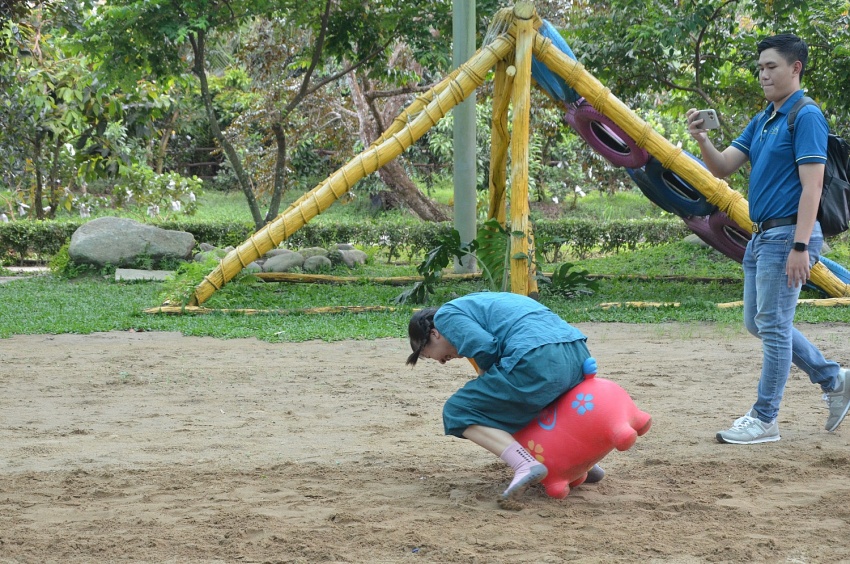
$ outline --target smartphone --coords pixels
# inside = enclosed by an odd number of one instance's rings
[[[702,119],[703,121],[701,128],[705,129],[716,129],[720,126],[718,118],[715,110],[711,109],[705,110],[699,110],[697,120]]]

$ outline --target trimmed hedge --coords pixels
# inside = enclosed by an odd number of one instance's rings
[[[69,221],[34,221],[26,220],[0,223],[0,265],[12,261],[21,261],[27,258],[34,258],[38,260],[46,260],[56,254],[66,242],[70,240],[71,236],[84,222],[79,220]]]
[[[679,219],[648,219],[601,222],[579,219],[540,220],[533,223],[537,248],[555,260],[565,244],[575,256],[585,258],[592,250],[605,253],[636,249],[641,244],[656,245],[686,237],[691,232]],[[305,225],[284,242],[285,246],[295,248],[318,246],[325,247],[344,242],[381,248],[390,261],[402,259],[412,262],[420,259],[423,254],[432,249],[454,228],[451,222],[431,223],[406,220],[388,221],[367,220],[361,223],[316,222]],[[18,221],[0,224],[0,264],[35,258],[44,262],[57,253],[83,221]],[[247,240],[253,232],[252,224],[241,222],[207,222],[191,219],[180,219],[149,223],[165,229],[191,232],[197,241],[211,244],[218,247],[237,246]]]

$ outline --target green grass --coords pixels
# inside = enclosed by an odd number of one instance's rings
[[[365,282],[342,285],[254,283],[239,278],[213,294],[204,305],[213,309],[296,310],[321,306],[348,305],[396,307],[395,311],[354,314],[238,314],[180,315],[148,314],[143,310],[161,305],[166,284],[151,282],[118,282],[106,277],[93,275],[67,281],[48,274],[0,284],[0,339],[17,334],[87,333],[116,330],[175,331],[188,335],[227,338],[251,337],[272,342],[313,340],[367,339],[404,337],[413,306],[396,306],[392,300],[406,288]],[[598,290],[592,295],[568,299],[543,291],[540,300],[569,322],[661,323],[670,321],[718,323],[741,327],[741,308],[719,309],[716,304],[741,300],[743,275],[739,264],[710,249],[679,242],[610,255],[570,261],[600,278]],[[646,200],[626,191],[612,196],[596,193],[580,200],[575,214],[618,219],[646,213]],[[198,218],[211,220],[236,219],[251,221],[242,193],[210,192],[204,195]],[[334,274],[367,277],[404,276],[416,275],[415,265],[391,266],[378,257],[369,264],[354,270],[337,269]],[[817,307],[802,305],[797,309],[797,322],[849,322],[850,312],[846,307]],[[365,196],[347,205],[336,204],[313,221],[361,221],[367,216],[368,202]],[[436,305],[457,296],[488,289],[483,281],[457,283],[443,280],[430,302]],[[850,265],[850,234],[830,241],[831,250],[826,256],[845,266]],[[679,307],[603,307],[599,304],[628,302],[677,302]],[[821,297],[816,292],[804,289],[803,298]],[[684,277],[684,280],[664,280],[659,277]],[[554,265],[544,265],[543,271],[551,270]],[[444,189],[439,197],[451,197]]]
[[[232,282],[213,295],[204,305],[213,309],[264,309],[276,311],[335,305],[392,306],[396,311],[355,314],[254,314],[165,315],[144,313],[145,309],[161,305],[162,282],[118,282],[98,275],[67,281],[48,275],[14,281],[0,285],[0,339],[19,334],[89,333],[115,330],[176,331],[187,335],[226,338],[252,337],[271,342],[314,340],[367,339],[404,336],[413,307],[394,305],[393,299],[405,288],[364,282],[344,285],[328,285]],[[628,323],[707,322],[740,326],[741,308],[721,309],[715,304],[740,300],[742,293],[740,266],[710,250],[677,243],[580,262],[590,273],[614,276],[600,280],[597,293],[571,300],[544,292],[540,300],[569,322],[623,322]],[[799,306],[797,322],[848,322],[850,313],[846,307],[826,307]],[[484,282],[442,282],[431,302],[436,305],[456,296],[487,289]],[[353,271],[359,276],[412,275],[412,267],[396,268],[368,265]],[[602,302],[680,302],[680,307],[599,307]],[[683,276],[691,279],[679,281],[633,279],[636,274],[651,276]],[[804,291],[803,297],[818,297],[813,291]],[[714,278],[718,280],[698,282],[697,278]]]
[[[611,194],[600,191],[594,191],[584,198],[579,198],[575,209],[570,209],[565,204],[560,208],[563,214],[572,218],[586,218],[610,220],[635,219],[654,217],[670,216],[645,198],[638,189]],[[252,221],[244,196],[240,191],[221,192],[209,191],[203,195],[196,216],[200,220],[231,220]],[[369,216],[370,203],[368,193],[355,190],[353,199],[337,202],[311,221],[317,222],[352,221],[360,221]],[[453,199],[451,185],[437,184],[429,191],[429,198],[448,206]],[[280,208],[281,212],[302,194],[291,192],[285,195]],[[404,211],[392,210],[382,216],[410,218],[410,214]],[[267,208],[267,202],[260,200],[260,209],[263,214]]]
[[[644,248],[636,252],[626,252],[572,262],[594,274],[617,275],[639,275],[659,277],[666,276],[688,276],[706,278],[725,278],[742,279],[741,265],[712,249],[683,242],[678,242],[665,245]]]

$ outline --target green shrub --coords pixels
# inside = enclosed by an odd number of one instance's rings
[[[0,257],[6,257],[10,260],[22,261],[29,257],[35,257],[43,260],[56,255],[65,244],[70,241],[70,237],[82,223],[81,221],[54,221],[50,220],[38,221],[26,220],[0,223]]]
[[[96,269],[93,265],[76,263],[71,258],[68,251],[71,242],[66,242],[54,256],[49,260],[49,268],[52,274],[61,279],[73,279],[84,275],[93,273]]]
[[[113,191],[118,207],[134,207],[146,210],[147,216],[158,217],[179,214],[192,215],[198,210],[197,197],[202,194],[202,181],[195,176],[186,177],[174,172],[158,174],[148,166],[135,163],[129,167],[123,167],[120,179]]]
[[[558,262],[558,255],[565,250],[582,259],[594,252],[609,253],[635,249],[642,245],[657,245],[685,237],[691,231],[677,218],[663,219],[620,220],[605,222],[583,219],[538,220],[533,226],[537,250],[545,256],[548,262]],[[289,248],[319,247],[330,248],[339,243],[351,243],[361,247],[378,249],[388,262],[405,260],[409,263],[416,262],[450,236],[454,228],[451,222],[431,223],[405,219],[376,221],[367,219],[361,222],[321,222],[309,223],[296,231],[283,243]],[[44,259],[54,256],[82,223],[78,221],[19,221],[0,224],[0,255],[19,260],[33,256]],[[242,245],[254,232],[250,222],[238,220],[221,220],[212,222],[181,217],[150,222],[160,228],[191,233],[198,243],[208,243],[220,248]]]

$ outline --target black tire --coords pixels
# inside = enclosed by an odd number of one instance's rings
[[[683,217],[690,216],[707,216],[717,209],[715,205],[708,202],[705,196],[673,172],[663,167],[657,159],[651,157],[645,166],[645,170],[649,179],[655,186],[660,197],[664,199],[670,206],[678,210],[677,214]],[[698,162],[703,163],[691,154],[685,153]]]

